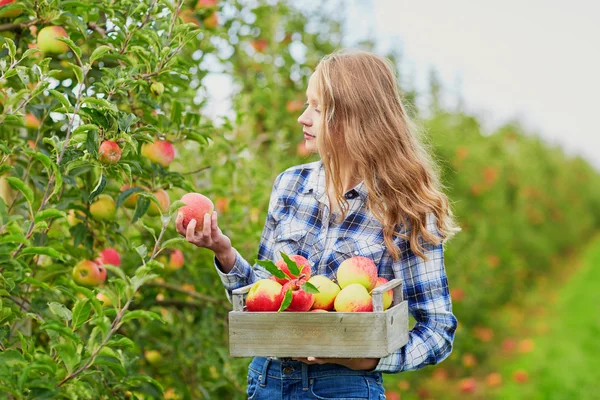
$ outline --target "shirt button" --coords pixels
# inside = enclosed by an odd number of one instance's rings
[[[284,367],[283,372],[286,374],[290,374],[295,370],[291,367]]]
[[[354,251],[354,254],[357,255],[360,253],[358,251]]]

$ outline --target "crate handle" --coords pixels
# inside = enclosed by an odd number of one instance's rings
[[[383,294],[389,290],[393,288],[393,297],[392,306],[399,304],[403,301],[402,281],[399,279],[394,279],[373,289],[371,293],[373,301],[373,312],[384,312],[383,299]]]
[[[233,299],[233,305],[234,311],[243,311],[244,309],[244,294],[246,294],[252,288],[253,284],[252,284],[236,289],[232,291]]]

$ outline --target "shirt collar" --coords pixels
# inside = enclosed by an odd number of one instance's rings
[[[316,199],[319,199],[325,192],[325,185],[326,181],[325,176],[325,169],[321,159],[316,163],[316,167],[312,169],[307,178],[304,185],[300,190],[302,194],[313,193]],[[357,197],[360,197],[362,201],[366,201],[368,193],[367,185],[362,180],[359,184],[345,193],[346,199],[353,199]]]

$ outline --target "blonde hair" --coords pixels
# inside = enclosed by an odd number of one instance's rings
[[[421,239],[432,244],[440,244],[460,230],[455,224],[447,196],[443,192],[437,167],[419,139],[419,129],[409,118],[402,103],[393,64],[389,60],[365,51],[339,50],[323,58],[316,67],[316,83],[321,109],[321,134],[317,136],[317,148],[323,161],[328,182],[332,182],[335,200],[342,210],[341,219],[345,218],[349,204],[344,196],[340,173],[341,160],[356,167],[355,175],[363,180],[369,192],[367,207],[383,227],[385,245],[396,260],[400,257],[400,250],[393,240],[394,236],[409,240],[412,252],[426,260]],[[431,212],[435,218],[437,235],[427,230],[427,217]],[[399,223],[402,229],[396,229]]]

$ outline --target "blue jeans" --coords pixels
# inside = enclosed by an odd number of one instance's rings
[[[348,399],[380,400],[385,399],[383,384],[383,379],[381,373],[372,373],[365,371],[355,371],[336,364],[308,365],[304,363],[287,359],[275,359],[260,357],[255,357],[249,366],[247,394],[249,400],[333,399],[338,400]]]

